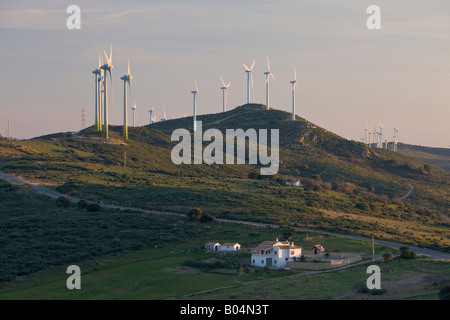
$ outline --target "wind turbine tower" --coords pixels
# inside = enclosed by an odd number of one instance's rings
[[[100,131],[100,118],[99,120],[100,112],[99,110],[100,106],[100,91],[99,78],[101,78],[101,72],[102,74],[101,68],[101,64],[100,51],[99,54],[98,68],[92,71],[92,72],[95,76],[95,126],[96,130]]]
[[[246,70],[245,72],[247,73],[247,104],[251,103],[250,102],[251,91],[250,90],[250,81],[251,83],[251,88],[253,88],[253,84],[252,69],[253,69],[255,64],[255,60],[253,60],[253,62],[250,68],[244,64],[242,64]]]
[[[153,122],[153,115],[152,117],[153,110],[153,106],[152,109],[148,111],[150,114],[150,120],[149,124],[152,124]]]
[[[223,112],[227,111],[226,110],[227,100],[227,90],[228,88],[231,84],[231,82],[230,82],[227,84],[226,85],[224,81],[221,76],[220,78],[222,85],[221,89],[223,92]]]
[[[367,125],[365,129],[364,140],[364,142],[367,146],[367,133],[368,129],[367,131]]]
[[[136,105],[136,101],[133,105],[132,109],[131,107],[132,112],[133,122],[133,127],[135,127],[135,121]]]
[[[112,85],[112,71],[113,67],[112,62],[112,44],[111,46],[109,58],[104,50],[104,54],[107,60],[106,64],[102,65],[101,67],[104,71],[104,77],[103,81],[104,85],[104,120],[103,137],[106,139],[110,138],[109,137],[108,122],[108,98],[107,79],[106,72],[109,71],[111,83],[111,87]]]
[[[371,132],[368,132],[368,146],[371,147]]]
[[[298,83],[297,85],[296,72],[296,68],[294,63],[294,80],[290,82],[292,86],[292,116],[291,120],[294,121],[295,121],[295,89],[299,90]]]
[[[273,74],[271,73],[270,68],[270,64],[268,56],[266,55],[268,70],[269,71],[264,72],[264,73],[266,77],[265,84],[266,82],[266,110],[269,110],[269,87],[270,77],[272,77],[275,81],[275,78]]]
[[[383,125],[380,125],[379,140],[378,147],[381,148],[383,147]]]
[[[128,115],[127,104],[127,82],[130,89],[130,94],[131,92],[131,83],[132,77],[130,73],[130,69],[129,58],[128,61],[128,73],[120,78],[124,81],[124,114],[123,133],[123,137],[128,140],[128,118],[127,113]]]
[[[198,89],[196,81],[195,82],[195,89],[192,91],[191,92],[193,95],[193,132],[196,132],[197,129],[196,124],[196,108],[197,96],[199,92]]]

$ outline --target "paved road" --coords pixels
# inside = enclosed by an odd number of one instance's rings
[[[20,177],[0,171],[0,179],[7,181],[14,184],[25,184],[30,185],[32,189],[41,194],[43,194],[52,198],[58,198],[65,195],[36,183],[32,183]],[[427,256],[433,259],[446,260],[450,260],[450,254],[430,249],[412,246],[390,241],[375,239],[374,243],[396,248],[407,246],[418,254]],[[99,203],[101,207],[109,209],[116,209],[124,211],[130,211],[153,214],[178,216],[185,217],[186,215],[184,214],[143,209],[116,205],[111,204]],[[324,234],[351,239],[371,242],[372,239],[366,237],[342,234],[318,230],[313,229],[294,227],[295,231],[310,232]],[[242,224],[260,227],[265,227],[280,228],[280,225],[239,220],[233,220],[218,218],[215,221],[226,223],[233,223]],[[66,197],[71,201],[75,203],[81,200],[81,199],[69,196]]]

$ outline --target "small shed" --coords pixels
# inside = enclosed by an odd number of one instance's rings
[[[209,242],[205,244],[205,249],[209,251],[218,251],[218,250],[220,247],[221,246],[219,242]]]
[[[229,252],[239,251],[241,247],[242,246],[238,243],[224,243],[224,244],[219,246],[218,251],[222,251]]]
[[[315,245],[311,247],[311,252],[312,250],[313,254],[319,254],[325,252],[325,251],[324,247],[318,244]]]

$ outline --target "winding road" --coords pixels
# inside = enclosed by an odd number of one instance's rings
[[[34,191],[52,198],[58,198],[62,196],[67,197],[70,201],[75,203],[81,200],[81,199],[65,195],[49,188],[28,181],[20,177],[0,171],[0,179],[4,180],[10,183],[21,185],[29,185]],[[450,254],[430,249],[416,247],[395,242],[376,239],[374,239],[374,243],[391,247],[396,248],[407,246],[418,254],[427,256],[433,259],[442,260],[450,260]],[[108,204],[102,202],[98,204],[103,208],[110,209],[117,209],[123,211],[131,211],[150,214],[167,215],[185,217],[185,214],[152,210]],[[304,232],[311,232],[357,240],[363,241],[372,242],[372,238],[343,234],[305,228],[294,227],[293,230]],[[234,220],[217,218],[216,221],[224,223],[234,223],[260,227],[265,227],[280,228],[280,225],[254,222],[239,220]],[[410,184],[411,189],[405,197],[407,197],[415,188]],[[91,203],[91,201],[86,202]]]

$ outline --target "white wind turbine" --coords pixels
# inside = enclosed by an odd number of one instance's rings
[[[123,137],[128,140],[128,125],[127,106],[127,82],[130,89],[130,95],[131,93],[131,83],[132,77],[130,73],[130,67],[129,58],[128,61],[128,73],[120,78],[124,81],[124,116],[123,133]]]
[[[247,73],[247,104],[250,103],[250,94],[251,96],[250,87],[250,80],[251,82],[251,86],[253,89],[253,78],[251,73],[253,68],[254,68],[255,62],[255,60],[253,60],[253,62],[250,68],[244,64],[242,64],[246,70],[245,72]]]
[[[297,83],[296,72],[296,68],[294,63],[294,80],[290,82],[292,86],[292,116],[291,120],[294,121],[295,121],[295,89],[299,90],[299,88]]]
[[[197,83],[195,80],[195,89],[192,91],[191,92],[193,95],[193,132],[196,132],[197,129],[196,124],[196,108],[197,96],[199,92],[198,89]]]
[[[154,117],[153,114],[153,106],[151,110],[149,110],[150,116],[150,121],[149,125],[150,124],[154,123],[156,119],[156,114]]]
[[[136,102],[134,102],[133,105],[132,109],[131,107],[132,113],[133,123],[133,127],[135,127],[135,118],[136,106]]]
[[[96,130],[100,131],[100,102],[100,94],[101,96],[100,89],[100,84],[99,79],[101,79],[101,72],[102,74],[101,67],[100,51],[99,54],[98,68],[92,71],[93,74],[95,74],[95,126]]]
[[[267,63],[268,67],[268,71],[264,72],[264,73],[266,77],[266,110],[269,110],[269,87],[270,77],[272,77],[275,81],[275,78],[273,74],[271,73],[270,68],[270,64],[268,56],[266,54]]]
[[[221,76],[220,79],[222,83],[223,86],[221,88],[223,92],[223,112],[227,111],[226,110],[227,100],[227,89],[231,84],[231,82],[230,82],[227,84],[226,85],[224,81]]]
[[[103,81],[104,85],[104,126],[103,134],[104,138],[108,139],[109,137],[108,124],[108,100],[107,79],[106,72],[109,71],[111,83],[111,86],[113,86],[112,79],[112,71],[113,67],[112,62],[112,45],[111,45],[109,58],[104,50],[104,54],[107,61],[108,62],[100,67],[104,70],[104,77]]]

